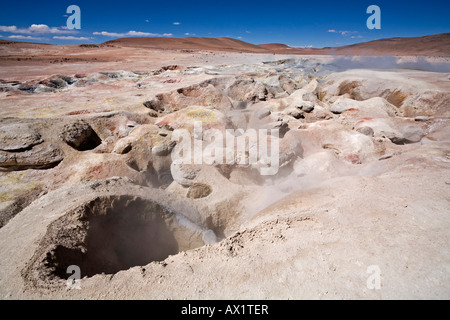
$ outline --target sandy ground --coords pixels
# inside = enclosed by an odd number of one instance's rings
[[[7,170],[0,173],[3,210],[7,209],[18,199],[29,198],[34,202],[21,205],[0,230],[0,298],[5,299],[397,299],[450,299],[450,197],[450,146],[449,105],[450,81],[446,73],[411,70],[336,69],[324,66],[335,58],[328,56],[302,56],[297,64],[282,61],[293,57],[284,55],[165,51],[130,48],[97,48],[78,51],[68,46],[70,53],[45,49],[48,59],[13,62],[0,59],[0,78],[7,89],[0,93],[1,126],[17,123],[30,125],[41,134],[45,143],[51,143],[63,152],[64,160],[55,167],[45,169]],[[236,123],[247,114],[270,109],[270,121],[287,121],[290,130],[283,139],[282,151],[295,156],[280,176],[261,182],[237,168],[228,176],[209,166],[202,167],[193,181],[212,187],[212,193],[196,200],[186,197],[192,187],[182,187],[173,170],[166,167],[167,158],[148,154],[139,148],[148,144],[154,151],[158,145],[155,136],[165,129],[159,123],[188,126],[187,120],[174,109],[156,115],[142,104],[159,94],[172,108],[189,109],[192,100],[201,106],[216,92],[210,85],[205,93],[195,85],[215,78],[229,96],[247,93],[254,83],[277,80],[280,74],[287,74],[295,83],[295,90],[250,104],[243,110],[229,106],[229,102],[221,100],[214,108]],[[113,272],[81,278],[80,290],[67,288],[65,280],[54,276],[60,265],[67,263],[55,249],[56,244],[68,246],[63,233],[82,241],[83,222],[72,213],[94,199],[111,196],[143,198],[164,205],[178,218],[168,223],[179,241],[180,252],[169,252],[165,258]],[[89,122],[104,142],[98,149],[80,152],[63,143],[59,136],[63,126],[80,119]],[[55,75],[76,76],[90,82],[85,86],[72,85],[49,92],[27,92],[8,85],[12,82],[36,84]],[[304,100],[313,102],[316,108],[303,119],[294,118],[290,107]],[[171,185],[155,184],[149,174],[172,171]],[[42,49],[24,48],[7,55],[42,56]],[[131,139],[132,151],[125,154],[113,152],[124,139]],[[380,288],[370,287],[372,268],[380,271]],[[52,55],[59,57],[89,57],[84,61],[52,62]],[[255,80],[235,87],[229,85],[238,77]],[[172,92],[192,86],[186,97],[180,97]],[[368,136],[357,131],[366,125],[375,132]],[[136,129],[117,134],[132,121]],[[100,72],[132,72],[111,77]],[[211,229],[218,237],[212,241],[205,240]],[[172,65],[179,67],[159,72],[161,68]],[[448,61],[429,58],[441,64]],[[184,217],[196,226],[184,223]],[[54,228],[61,225],[61,235]]]

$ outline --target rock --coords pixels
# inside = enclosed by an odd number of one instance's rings
[[[120,139],[116,144],[112,152],[118,154],[125,154],[131,151],[132,147],[131,141],[130,141],[127,139]]]
[[[289,126],[287,122],[283,121],[280,121],[276,122],[269,124],[270,128],[268,129],[279,129],[279,136],[280,138],[284,137],[284,136],[289,130]]]
[[[158,113],[156,111],[152,110],[151,109],[148,113],[149,116],[155,118],[159,117],[158,116]]]
[[[330,106],[330,111],[335,114],[340,114],[348,110],[349,108],[348,106],[344,106],[340,104],[334,104]]]
[[[156,156],[165,156],[169,155],[176,144],[176,142],[174,141],[166,140],[162,140],[161,142],[152,147],[152,154]]]
[[[309,101],[304,101],[299,105],[296,107],[303,111],[307,113],[309,113],[313,111],[315,107],[314,103]]]
[[[241,109],[246,109],[247,107],[248,102],[247,100],[241,101],[237,101],[230,98],[230,100],[234,109],[243,110]]]
[[[25,124],[11,124],[0,127],[0,150],[7,151],[16,151],[29,148],[33,146],[37,145],[44,142],[39,133],[35,132],[31,127]]]
[[[419,122],[423,122],[428,121],[432,118],[425,116],[416,116],[414,120]]]
[[[57,146],[50,144],[42,144],[33,147],[33,149],[22,152],[12,152],[0,151],[0,166],[8,170],[42,169],[50,168],[56,165],[63,160],[63,155],[61,151]]]
[[[183,186],[190,186],[194,184],[194,180],[197,176],[197,175],[200,170],[200,169],[199,165],[188,164],[184,164],[178,163],[175,160],[171,165],[170,169],[173,179],[178,183]]]
[[[187,195],[188,198],[197,199],[206,197],[211,194],[212,190],[210,186],[206,184],[202,183],[193,183],[189,188]]]
[[[54,92],[57,90],[55,89],[41,84],[37,86],[34,91],[36,93]]]
[[[74,85],[76,87],[86,87],[92,84],[92,81],[84,80],[86,79],[80,79],[82,80],[78,80]]]
[[[318,111],[314,113],[314,117],[317,119],[323,120],[327,120],[331,118],[332,118],[331,114],[327,114],[326,112],[322,111]]]
[[[295,131],[289,131],[284,137],[284,138],[279,141],[279,164],[280,168],[286,166],[293,161],[299,157],[303,157],[303,148],[299,136],[295,134]]]
[[[310,93],[315,91],[317,89],[318,85],[318,83],[316,79],[314,79],[310,81],[310,83],[303,88],[306,92],[310,92]]]
[[[363,127],[361,127],[356,130],[358,132],[367,136],[372,137],[374,136],[374,130],[372,128],[365,126]]]
[[[282,89],[289,94],[291,94],[296,90],[296,86],[294,82],[289,78],[286,76],[282,75],[280,76],[279,77],[279,82]]]
[[[64,80],[60,78],[56,77],[51,77],[53,78],[46,79],[40,82],[39,84],[52,88],[57,89],[61,89],[67,87],[68,83]]]
[[[403,135],[406,143],[413,143],[420,142],[425,135],[425,133],[422,129],[418,127],[411,126],[404,129],[403,130]]]
[[[425,133],[421,128],[417,127],[410,126],[408,127],[401,128],[401,131],[396,130],[388,131],[389,132],[383,131],[382,134],[383,134],[392,142],[396,144],[401,145],[420,142],[425,135]]]
[[[91,150],[94,149],[101,144],[101,140],[96,133],[88,123],[81,121],[64,126],[63,130],[60,136],[62,140],[75,149],[81,151]]]
[[[157,112],[161,112],[165,110],[164,106],[161,100],[156,97],[144,102],[143,105],[147,108],[148,108]]]
[[[289,95],[278,85],[276,86],[268,86],[266,87],[267,91],[267,97],[270,98],[276,98],[276,99],[280,98],[289,97]],[[268,100],[267,98],[266,100]]]
[[[262,109],[264,110],[258,110],[256,113],[257,118],[261,120],[262,119],[270,115],[271,113],[271,111],[266,109]]]
[[[295,117],[293,118],[297,119],[304,119],[305,117],[304,113],[296,108],[291,108],[287,110],[286,111],[289,116]]]

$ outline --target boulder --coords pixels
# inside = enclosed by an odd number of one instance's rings
[[[349,106],[345,106],[341,104],[336,103],[330,106],[330,111],[335,114],[340,114],[346,111],[351,108]]]
[[[412,126],[408,126],[410,127],[403,128],[402,136],[398,137],[395,137],[395,140],[391,139],[391,141],[397,144],[404,144],[415,143],[420,142],[425,135],[425,133],[421,128]]]
[[[120,154],[125,154],[131,151],[132,147],[131,141],[127,139],[122,139],[118,141],[114,147],[113,151],[111,152],[115,153]]]
[[[279,78],[279,82],[282,89],[289,94],[291,94],[296,90],[296,86],[294,82],[289,78],[287,76],[281,75]]]
[[[186,187],[190,186],[194,184],[194,180],[197,176],[197,175],[201,168],[200,165],[187,164],[183,164],[179,163],[175,160],[171,165],[170,169],[172,176],[175,181],[181,185]]]
[[[168,139],[162,139],[156,143],[152,148],[152,154],[156,156],[166,156],[170,154],[176,144],[176,142]]]
[[[101,144],[101,140],[97,134],[87,122],[79,121],[68,125],[65,125],[60,136],[62,140],[75,149],[79,151],[83,151],[90,150],[94,149]]]
[[[313,111],[315,107],[314,103],[309,101],[303,101],[296,107],[303,111],[307,113],[309,113]]]
[[[283,138],[286,133],[290,130],[289,127],[288,123],[284,121],[276,121],[278,122],[273,122],[268,124],[266,127],[268,129],[279,129],[279,137],[282,138]]]
[[[39,133],[35,132],[29,125],[23,124],[9,124],[11,125],[0,126],[0,150],[7,151],[16,151],[29,148],[44,142]]]
[[[256,117],[260,120],[270,115],[271,113],[271,111],[266,109],[262,109],[264,110],[258,110],[256,113]]]
[[[38,169],[45,169],[53,167],[63,160],[63,154],[59,148],[52,144],[40,144],[27,151],[21,152],[14,152],[0,151],[0,167],[1,167],[8,171],[15,170]]]
[[[290,116],[296,119],[304,119],[305,117],[304,113],[298,109],[296,108],[289,108],[285,110],[285,113]]]
[[[363,127],[361,127],[356,130],[358,132],[367,136],[372,137],[374,136],[374,131],[371,127],[365,126]]]
[[[155,97],[153,97],[153,98],[149,100],[144,102],[143,105],[147,108],[148,108],[157,112],[161,112],[165,110],[164,106],[162,102],[162,101]]]

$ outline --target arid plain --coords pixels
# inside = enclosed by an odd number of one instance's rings
[[[421,38],[385,40],[342,48],[294,49],[277,43],[258,46],[227,38],[145,39],[120,39],[99,45],[66,46],[0,41],[0,295],[2,299],[425,299],[450,299],[450,35],[445,34]],[[264,162],[180,164],[173,161],[174,132],[182,128],[204,142],[208,137],[195,135],[194,127],[199,121],[205,129],[279,130],[279,169],[275,175],[261,175]],[[79,266],[82,280],[71,287],[67,285],[68,266]],[[238,154],[224,146],[222,152],[245,158],[249,153]]]

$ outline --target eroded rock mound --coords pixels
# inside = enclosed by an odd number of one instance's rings
[[[14,170],[39,169],[45,169],[53,167],[60,163],[63,159],[63,154],[59,147],[52,144],[42,144],[32,148],[32,149],[21,152],[12,152],[0,151],[0,168],[2,168],[9,171]]]
[[[41,135],[32,129],[29,125],[17,123],[18,124],[13,124],[5,125],[0,127],[0,150],[7,151],[18,151],[30,148],[43,142]]]
[[[90,150],[94,149],[101,144],[101,140],[97,134],[87,122],[79,121],[72,124],[64,126],[61,136],[62,140],[75,149],[79,151],[83,151]]]

